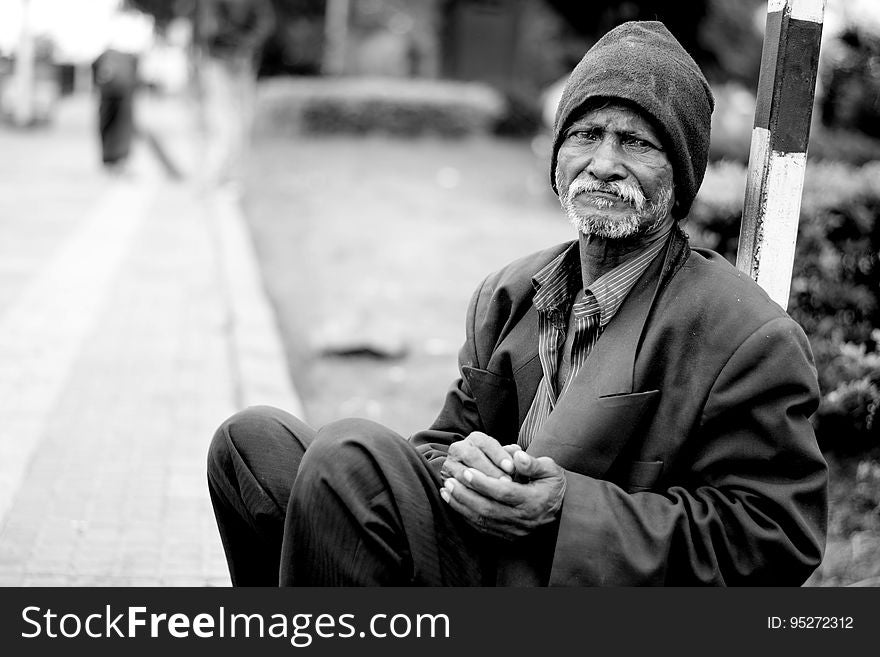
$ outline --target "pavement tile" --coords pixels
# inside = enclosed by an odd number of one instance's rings
[[[27,587],[60,587],[69,586],[71,579],[69,575],[58,573],[29,573],[24,575],[20,585]]]
[[[17,439],[3,443],[0,464],[0,586],[229,586],[229,580],[207,493],[204,469],[206,449],[217,424],[246,403],[275,402],[296,410],[299,403],[288,377],[273,318],[235,199],[219,194],[205,195],[187,185],[166,182],[144,152],[136,151],[134,178],[107,183],[98,173],[84,174],[73,163],[91,148],[91,111],[81,98],[64,114],[57,129],[63,162],[40,172],[40,152],[26,151],[34,143],[0,133],[0,147],[18,148],[36,161],[18,175],[26,182],[38,177],[47,197],[71,199],[65,210],[74,220],[48,238],[38,229],[57,224],[55,213],[44,205],[37,213],[40,226],[7,220],[40,198],[35,185],[23,185],[21,199],[0,196],[0,257],[17,252],[7,245],[18,244],[19,259],[0,259],[0,334],[0,355],[7,366],[0,373],[0,418]],[[166,101],[150,121],[178,137],[184,106]],[[54,143],[42,143],[44,158]]]
[[[24,578],[23,574],[17,571],[15,572],[7,572],[1,569],[0,570],[0,587],[10,587],[21,586]]]

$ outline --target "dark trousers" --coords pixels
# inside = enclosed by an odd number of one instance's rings
[[[125,161],[129,157],[134,132],[133,93],[114,95],[101,94],[99,109],[99,128],[101,140],[102,160],[104,164],[114,164]]]
[[[381,425],[367,420],[350,419],[332,423],[316,431],[287,412],[269,407],[252,407],[231,417],[216,432],[208,454],[208,486],[234,586],[296,586],[462,586],[494,584],[495,571],[493,544],[475,531],[444,503],[439,494],[442,482],[408,440]]]

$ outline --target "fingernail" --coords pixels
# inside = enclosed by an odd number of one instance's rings
[[[502,475],[502,476],[498,478],[502,481],[506,481],[508,482],[512,481],[512,478],[510,476],[506,475]]]
[[[467,482],[470,483],[473,479],[474,475],[472,471],[467,469],[464,473],[464,477]]]
[[[508,471],[512,471],[514,467],[513,462],[509,459],[503,459],[500,465],[502,469]]]
[[[440,495],[444,502],[449,503],[450,499],[449,493],[444,489],[440,489]]]
[[[447,479],[445,483],[444,484],[445,489],[451,492],[453,490],[454,486],[454,480],[452,479]]]

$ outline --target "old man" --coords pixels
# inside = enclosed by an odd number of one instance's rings
[[[209,454],[209,490],[235,585],[799,585],[821,562],[826,534],[826,467],[808,419],[818,402],[818,385],[809,345],[801,328],[755,284],[714,252],[691,248],[679,224],[687,215],[706,170],[713,96],[699,67],[660,22],[639,22],[620,25],[597,42],[571,74],[556,113],[550,179],[578,239],[522,258],[487,277],[473,295],[466,318],[466,340],[459,354],[460,375],[432,427],[407,439],[376,423],[349,418],[314,430],[280,409],[251,407],[227,420],[216,433]]]

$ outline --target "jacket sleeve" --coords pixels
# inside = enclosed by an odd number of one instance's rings
[[[771,320],[748,337],[732,354],[710,387],[698,425],[685,442],[659,489],[631,493],[610,482],[569,472],[550,580],[551,585],[800,585],[820,563],[825,545],[827,502],[826,464],[818,448],[809,418],[818,405],[818,386],[809,346],[802,331],[791,319],[781,317]]]
[[[466,340],[459,352],[459,378],[454,381],[446,395],[445,402],[437,418],[429,428],[413,435],[410,440],[427,461],[432,469],[438,474],[451,444],[462,439],[474,431],[483,431],[482,423],[471,391],[464,377],[462,368],[478,363],[475,334],[476,319],[485,313],[483,292],[486,287],[486,279],[474,292],[469,304],[466,316]]]

